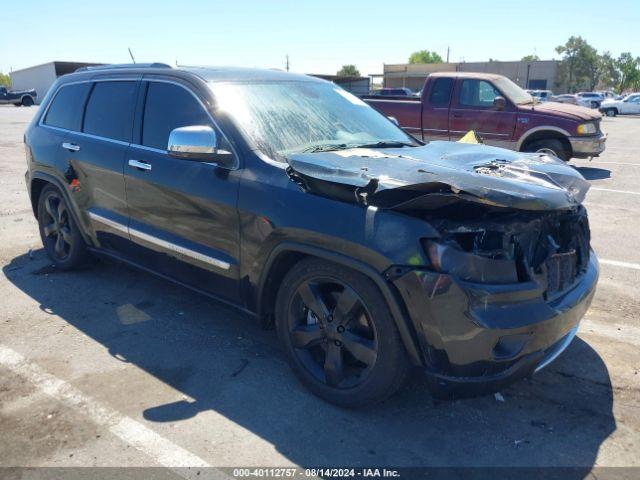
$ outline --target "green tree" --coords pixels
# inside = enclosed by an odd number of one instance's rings
[[[9,87],[11,86],[11,81],[10,76],[1,72],[0,73],[0,86]]]
[[[340,77],[359,77],[360,73],[358,69],[357,69],[355,65],[343,65],[339,71],[337,72],[337,76]]]
[[[616,67],[619,72],[619,91],[621,92],[628,89],[637,89],[640,85],[640,58],[634,56],[628,52],[623,52],[615,62]]]
[[[422,50],[414,52],[410,55],[409,62],[411,64],[425,64],[440,63],[444,63],[442,58],[439,54],[434,51]]]
[[[524,62],[529,62],[538,61],[540,60],[539,56],[535,54],[530,54],[532,55],[527,55],[523,57],[522,57],[521,61]]]
[[[556,52],[563,55],[559,72],[563,81],[571,92],[575,91],[581,88],[585,88],[594,89],[598,81],[598,57],[597,50],[591,46],[581,37],[572,36],[565,44],[556,47]]]
[[[598,57],[599,82],[598,84],[602,89],[615,88],[619,87],[620,77],[620,73],[617,67],[615,59],[611,56],[610,52],[606,51]]]

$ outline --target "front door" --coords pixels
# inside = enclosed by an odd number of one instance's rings
[[[461,78],[457,83],[454,93],[450,115],[450,132],[451,140],[456,140],[465,135],[468,131],[473,130],[481,136],[486,144],[508,148],[512,148],[513,144],[512,139],[517,115],[515,107],[507,100],[507,105],[503,111],[495,110],[493,105],[494,99],[498,96],[504,96],[489,81],[470,78]]]
[[[140,104],[140,125],[136,133],[138,137],[128,150],[125,163],[125,185],[130,218],[129,233],[133,244],[135,260],[167,276],[226,300],[237,301],[239,297],[239,225],[237,209],[237,195],[240,170],[223,168],[202,161],[171,158],[167,152],[169,134],[173,129],[184,126],[209,125],[218,131],[211,117],[197,97],[186,85],[155,80],[143,82],[141,93],[145,98]]]

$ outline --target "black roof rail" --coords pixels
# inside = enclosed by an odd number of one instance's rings
[[[92,71],[97,70],[137,68],[173,68],[169,65],[164,63],[157,62],[152,63],[147,63],[125,64],[110,64],[91,66],[84,66],[79,68],[75,70],[75,72]]]

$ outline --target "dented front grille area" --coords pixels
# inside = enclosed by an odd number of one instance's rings
[[[474,269],[473,274],[465,276],[469,269],[464,266],[448,267],[448,273],[459,274],[463,280],[476,281],[480,279],[500,279],[493,270],[509,271],[499,283],[509,283],[535,281],[544,288],[546,299],[552,299],[572,286],[578,278],[588,267],[590,247],[590,235],[586,210],[581,206],[570,210],[546,212],[488,212],[475,219],[453,221],[446,219],[429,221],[443,234],[437,243],[453,251],[464,252],[466,256],[449,254],[448,258],[470,263]],[[444,264],[441,254],[439,266]],[[478,265],[485,271],[478,272]],[[478,263],[477,259],[483,259],[482,263]]]

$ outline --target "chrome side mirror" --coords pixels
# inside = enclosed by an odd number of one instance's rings
[[[176,128],[170,132],[167,150],[170,157],[199,161],[217,163],[218,165],[227,167],[233,165],[234,160],[231,152],[224,150],[218,149],[218,140],[215,130],[209,126],[196,126],[188,126]]]
[[[400,126],[399,122],[396,117],[392,116],[388,116],[387,118],[396,125],[399,126]]]

